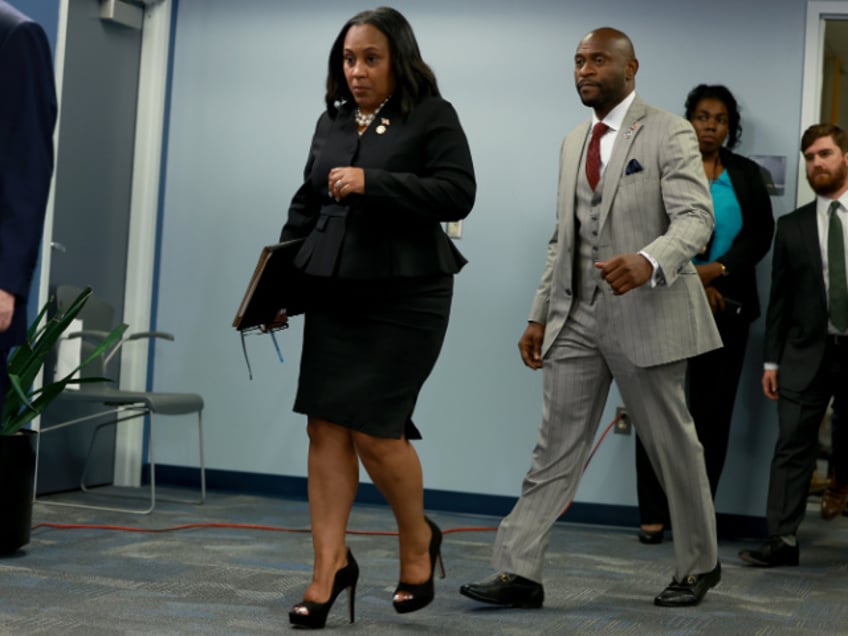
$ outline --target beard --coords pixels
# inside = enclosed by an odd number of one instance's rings
[[[826,196],[834,193],[840,190],[844,185],[848,176],[848,166],[844,163],[840,163],[839,167],[833,172],[819,172],[812,175],[808,173],[807,178],[809,184],[816,194]]]

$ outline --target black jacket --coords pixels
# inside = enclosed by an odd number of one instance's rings
[[[729,177],[740,206],[742,215],[742,228],[727,251],[716,259],[726,267],[728,275],[715,279],[712,283],[723,296],[742,303],[742,316],[750,322],[760,316],[760,308],[756,280],[756,265],[767,253],[771,245],[774,229],[774,221],[770,199],[758,164],[725,148],[720,148],[720,157]]]
[[[307,274],[345,278],[381,278],[458,272],[466,261],[443,231],[441,222],[461,220],[468,215],[474,203],[476,187],[471,157],[466,138],[453,107],[441,98],[431,97],[423,100],[405,117],[400,113],[396,99],[390,99],[363,135],[358,135],[351,105],[343,105],[333,119],[325,112],[318,121],[304,173],[304,182],[293,198],[280,240],[306,237],[305,242],[295,259],[295,265]],[[329,194],[328,174],[333,167],[360,166],[365,170],[365,195],[352,195],[337,203]]]
[[[57,108],[50,47],[42,28],[5,3],[0,3],[0,288],[16,296],[12,325],[0,337],[0,353],[25,340],[27,315],[27,300],[41,240],[43,223],[53,168],[53,132],[57,114]]]
[[[815,201],[781,217],[778,221],[773,254],[771,291],[766,318],[764,361],[779,363],[779,388],[801,393],[809,386],[821,365],[825,351],[828,322],[828,307],[823,274],[821,249],[819,243]]]

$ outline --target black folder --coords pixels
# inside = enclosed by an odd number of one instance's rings
[[[305,286],[303,274],[293,266],[293,259],[303,244],[304,239],[295,239],[264,247],[261,252],[260,257],[233,322],[233,327],[240,331],[256,328],[272,323],[280,310],[285,310],[287,317],[303,313],[305,306]]]

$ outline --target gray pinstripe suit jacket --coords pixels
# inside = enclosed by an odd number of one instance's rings
[[[601,261],[620,254],[644,251],[657,260],[666,284],[653,288],[648,284],[610,300],[620,308],[612,317],[608,335],[616,339],[634,365],[644,367],[674,362],[722,346],[702,285],[690,260],[708,242],[714,223],[711,199],[694,130],[686,120],[646,104],[637,95],[626,115],[617,137],[602,182],[599,246]],[[546,325],[542,351],[544,355],[563,327],[574,300],[573,269],[576,235],[575,192],[582,152],[591,123],[588,119],[566,136],[562,144],[557,206],[557,225],[548,246],[545,268],[531,309],[530,320]],[[642,169],[634,172],[625,168],[634,158]],[[602,286],[601,293],[613,295],[607,286]]]

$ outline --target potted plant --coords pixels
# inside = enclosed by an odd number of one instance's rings
[[[63,377],[34,389],[34,382],[57,343],[84,306],[93,291],[87,286],[67,308],[59,307],[52,317],[47,318],[50,302],[43,307],[28,330],[26,342],[14,349],[8,359],[8,376],[0,423],[0,555],[12,553],[29,542],[32,512],[35,459],[35,432],[25,428],[35,418],[72,383],[105,381],[105,378],[74,378],[78,371],[101,355],[121,338],[127,327],[126,323],[115,327],[90,355],[81,361],[78,367]]]

